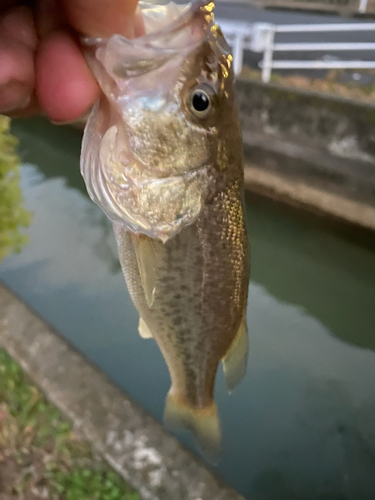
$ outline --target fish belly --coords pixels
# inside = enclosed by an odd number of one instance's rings
[[[165,243],[142,235],[135,235],[118,223],[114,224],[120,260],[131,298],[140,315],[140,334],[145,337],[154,337],[166,361],[171,377],[171,388],[167,397],[165,417],[172,427],[187,427],[194,433],[206,455],[213,461],[212,456],[216,455],[220,436],[216,405],[213,400],[214,383],[218,365],[222,359],[232,359],[239,356],[228,355],[232,346],[238,344],[237,333],[247,338],[244,316],[246,307],[248,280],[248,254],[246,234],[243,219],[236,219],[237,227],[226,227],[229,218],[224,214],[217,222],[208,209],[203,212],[195,223],[185,228],[181,232]],[[247,354],[243,351],[242,360],[242,365]],[[242,340],[239,344],[244,351],[244,344]]]

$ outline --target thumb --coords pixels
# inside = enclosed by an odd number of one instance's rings
[[[134,38],[137,31],[136,13],[137,5],[137,0],[62,0],[65,15],[70,25],[79,32],[87,36],[96,37],[107,37],[111,36],[115,33],[121,34],[129,38]]]

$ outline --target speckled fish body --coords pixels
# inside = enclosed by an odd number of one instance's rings
[[[113,221],[121,264],[132,300],[140,315],[139,333],[155,339],[167,363],[171,378],[171,387],[166,400],[165,420],[172,427],[184,427],[192,431],[206,456],[212,460],[217,456],[220,443],[220,429],[213,392],[218,365],[222,360],[229,390],[244,376],[247,355],[246,308],[249,277],[249,255],[243,207],[243,173],[241,136],[234,87],[231,53],[220,30],[214,23],[211,2],[177,7],[174,3],[163,6],[141,4],[146,30],[144,37],[131,41],[117,35],[108,40],[86,40],[89,61],[105,94],[93,112],[85,131],[81,167],[90,195]]]

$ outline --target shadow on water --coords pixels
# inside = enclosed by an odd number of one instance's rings
[[[223,429],[223,459],[215,471],[250,499],[269,500],[362,500],[375,498],[375,330],[375,254],[370,248],[294,211],[249,196],[247,206],[252,254],[252,269],[248,313],[250,348],[248,372],[244,380],[229,398],[226,392],[223,375],[219,369],[215,396],[218,403]],[[30,243],[21,254],[6,259],[0,268],[0,278],[160,422],[169,379],[165,364],[154,342],[140,339],[137,333],[138,317],[130,301],[119,266],[111,226],[100,210],[88,198],[78,169],[81,132],[65,127],[55,127],[39,119],[14,122],[13,131],[21,139],[22,178],[26,207],[35,214],[29,231]],[[188,436],[179,436],[181,442],[195,450]]]

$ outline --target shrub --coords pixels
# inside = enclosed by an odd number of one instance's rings
[[[20,251],[22,247],[27,241],[26,235],[22,233],[22,228],[27,227],[30,221],[30,214],[22,207],[22,195],[20,187],[20,160],[16,153],[16,148],[18,144],[18,140],[9,133],[10,123],[10,119],[0,115],[0,261],[7,255],[12,252]]]

